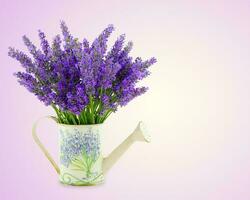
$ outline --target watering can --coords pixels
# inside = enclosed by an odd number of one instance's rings
[[[59,129],[60,134],[59,138],[60,156],[60,162],[59,167],[45,147],[41,142],[37,135],[36,130],[38,123],[42,118],[33,125],[32,132],[33,137],[36,143],[40,148],[52,165],[56,171],[59,175],[59,179],[61,183],[69,185],[96,185],[104,181],[104,177],[111,168],[128,149],[134,142],[139,141],[150,142],[150,137],[145,129],[145,126],[143,122],[139,122],[137,126],[131,134],[117,147],[106,157],[103,157],[102,152],[102,143],[100,136],[103,124],[83,125],[70,125],[57,123],[57,118],[50,116],[44,118],[49,118],[54,120],[57,124]]]

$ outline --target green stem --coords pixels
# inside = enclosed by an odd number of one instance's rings
[[[100,122],[103,123],[109,116],[113,111],[111,109],[107,111],[101,119]]]
[[[75,115],[73,115],[70,113],[68,113],[69,116],[72,120],[75,126],[76,125],[78,124],[74,116]]]
[[[90,112],[92,123],[93,124],[95,124],[95,114],[93,104],[93,98],[90,94],[89,100],[90,98]]]
[[[101,95],[105,93],[111,98],[111,102],[115,102],[116,98],[115,94],[111,91],[100,88],[100,92],[98,97],[95,98],[91,95],[89,95],[89,103],[82,111],[79,115],[74,114],[69,111],[62,111],[59,107],[54,104],[50,104],[55,111],[57,116],[58,123],[67,124],[81,125],[82,124],[96,124],[103,123],[109,116],[113,111],[112,112],[112,109],[107,110],[102,116],[100,113],[104,108],[103,109],[103,104],[101,100]]]

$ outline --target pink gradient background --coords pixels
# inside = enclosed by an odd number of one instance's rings
[[[250,169],[250,125],[249,121],[250,109],[250,1],[239,0],[235,1],[172,1],[168,0],[142,1],[118,1],[112,0],[102,1],[90,0],[62,1],[0,0],[0,88],[1,92],[0,105],[0,122],[1,128],[0,151],[0,200],[58,199],[62,200],[99,199],[126,199],[213,200],[250,200]],[[75,36],[93,39],[107,24],[113,23],[117,31],[112,35],[111,42],[121,33],[126,33],[129,40],[133,40],[135,45],[132,54],[147,58],[153,55],[159,60],[152,70],[152,76],[143,82],[150,87],[150,91],[110,117],[106,124],[104,147],[106,155],[129,134],[139,120],[145,120],[153,138],[152,144],[139,143],[133,146],[107,176],[105,184],[95,187],[72,187],[59,184],[57,174],[32,140],[31,133],[32,123],[41,116],[52,114],[52,110],[46,107],[24,89],[18,85],[12,73],[20,69],[19,64],[7,56],[7,46],[13,46],[25,50],[21,37],[25,33],[38,45],[38,39],[36,30],[40,28],[45,31],[50,39],[59,32],[59,19],[64,19]],[[46,121],[39,128],[41,137],[53,155],[57,157],[57,128],[52,122]]]

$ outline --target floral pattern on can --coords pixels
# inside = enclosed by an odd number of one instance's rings
[[[69,184],[94,184],[97,177],[102,176],[101,166],[94,168],[95,165],[101,165],[96,163],[98,159],[102,159],[100,153],[100,139],[99,132],[90,127],[82,131],[76,128],[69,130],[60,130],[61,143],[60,146],[60,160],[61,166],[65,169],[62,171],[61,178],[62,182]],[[77,172],[77,176],[73,175]],[[67,180],[64,179],[67,175]],[[70,177],[70,182],[68,181]]]

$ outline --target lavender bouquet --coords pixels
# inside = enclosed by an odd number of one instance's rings
[[[77,124],[96,124],[103,123],[111,113],[116,111],[119,106],[124,106],[133,99],[147,91],[148,87],[136,87],[136,83],[150,74],[148,68],[157,61],[154,57],[145,61],[138,57],[134,59],[128,55],[132,47],[132,42],[128,42],[124,47],[125,34],[118,37],[111,49],[107,52],[107,41],[114,28],[111,24],[90,44],[85,38],[81,42],[71,35],[65,23],[61,21],[62,40],[60,35],[56,35],[53,40],[51,47],[43,32],[39,30],[39,37],[41,41],[41,50],[37,48],[26,36],[23,36],[23,40],[33,58],[29,57],[24,53],[11,47],[9,49],[8,55],[13,58],[19,61],[25,70],[25,72],[19,72],[15,73],[19,83],[37,96],[46,106],[51,105],[56,112],[58,123],[79,125]]]

